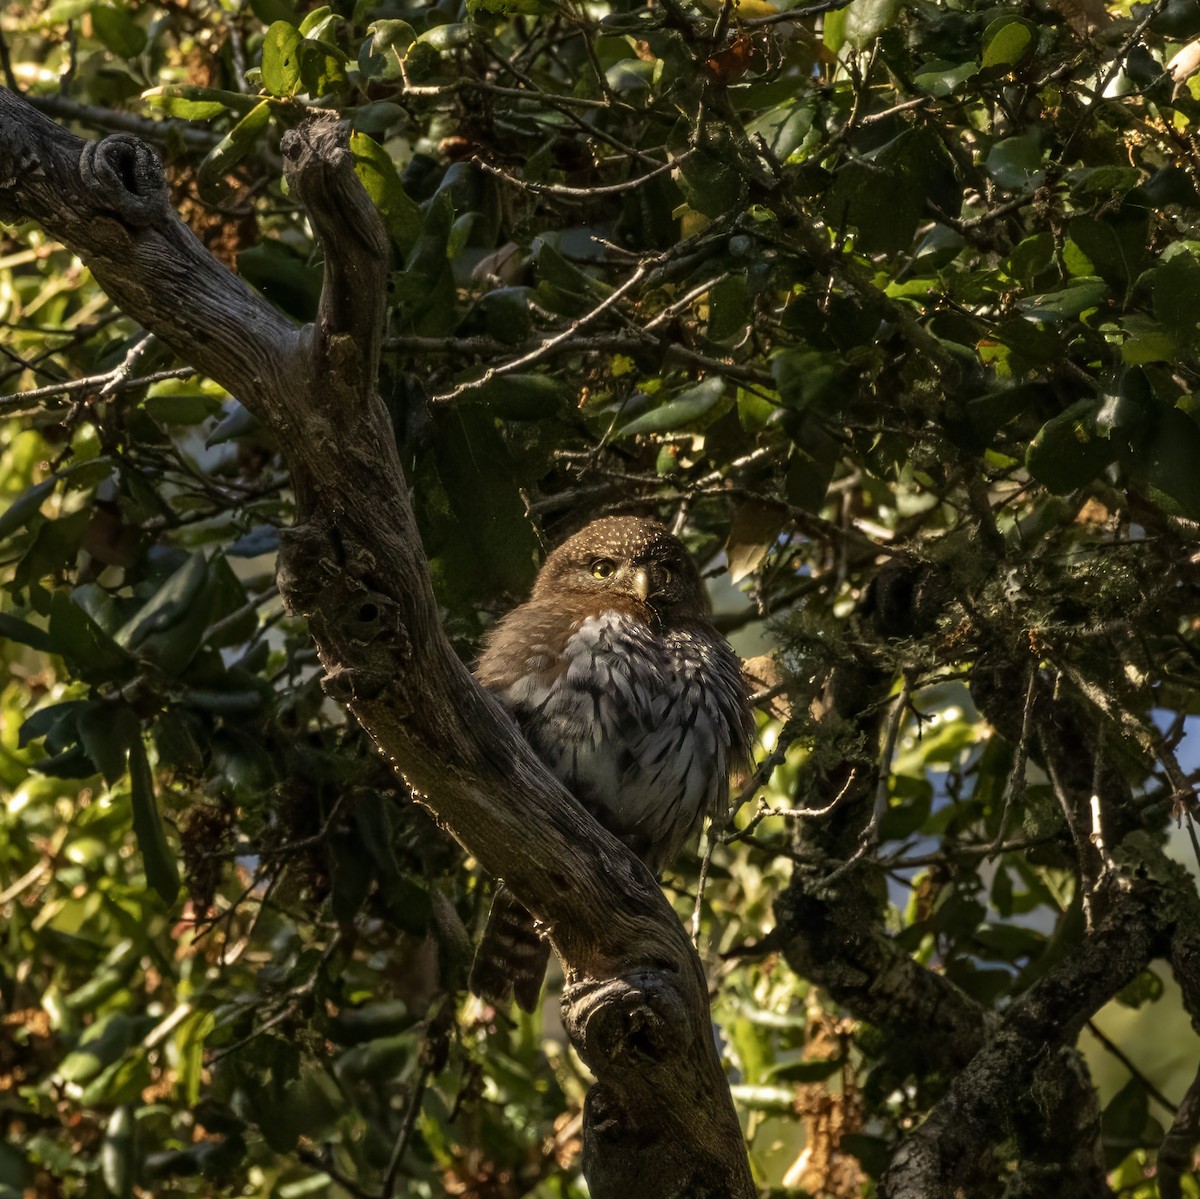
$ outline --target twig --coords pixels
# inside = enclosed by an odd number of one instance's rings
[[[859,844],[850,857],[820,881],[820,887],[827,888],[847,873],[870,853],[878,847],[881,823],[888,807],[891,770],[899,728],[911,701],[911,682],[907,674],[889,720],[880,761],[879,771],[870,818],[860,837]]]
[[[120,364],[110,372],[107,380],[100,389],[99,396],[104,397],[114,394],[117,387],[129,379],[135,366],[155,342],[153,333],[144,333],[129,349]]]
[[[431,1065],[426,1060],[423,1046],[421,1057],[421,1062],[417,1076],[414,1080],[404,1120],[391,1153],[384,1179],[381,1195],[382,1199],[391,1199],[394,1194],[404,1156],[419,1114],[423,1097],[432,1069]]]
[[[727,844],[740,840],[747,840],[754,830],[763,820],[775,817],[787,819],[816,819],[828,816],[835,810],[849,792],[857,776],[857,768],[852,768],[842,788],[831,802],[820,808],[795,808],[785,809],[773,808],[763,801],[752,818],[743,829],[734,831],[724,839]]]
[[[1196,829],[1190,809],[1184,808],[1184,819],[1197,863],[1200,864],[1200,839],[1198,839]]]
[[[10,51],[2,30],[0,30],[0,65],[6,85],[11,91],[19,93],[21,90],[12,65]]]
[[[323,950],[319,959],[306,979],[290,989],[280,1010],[241,1039],[215,1052],[209,1061],[209,1066],[214,1065],[236,1051],[244,1047],[297,1012],[299,1001],[312,993],[315,989],[320,972],[340,946],[343,938],[342,930],[333,933]]]
[[[487,370],[479,379],[462,383],[449,392],[433,398],[435,403],[444,403],[452,401],[464,394],[484,387],[494,379],[500,376],[534,364],[550,354],[556,346],[574,336],[601,316],[640,283],[647,273],[649,267],[644,263],[639,265],[630,277],[596,306],[575,320],[560,333],[523,356]]]
[[[180,142],[194,149],[210,150],[222,140],[222,134],[178,120],[160,120],[84,103],[64,94],[38,94],[24,97],[35,107],[49,116],[76,121],[94,128],[129,133],[149,142]]]
[[[91,392],[108,395],[121,393],[150,385],[159,381],[189,377],[197,373],[193,367],[182,367],[159,371],[135,378],[125,378],[122,374],[124,367],[124,362],[112,371],[80,379],[71,380],[0,398],[0,413],[7,415],[21,415],[15,410],[31,403],[55,396]]]
[[[1178,1108],[1174,1110],[1174,1119],[1159,1148],[1156,1172],[1160,1199],[1182,1199],[1181,1177],[1193,1167],[1193,1149],[1200,1140],[1200,1071],[1198,1071]]]
[[[1087,928],[1089,932],[1095,929],[1095,912],[1093,906],[1093,897],[1100,881],[1100,874],[1091,860],[1097,855],[1091,839],[1090,829],[1083,821],[1064,784],[1051,748],[1050,741],[1043,731],[1039,733],[1042,761],[1061,809],[1075,848],[1081,881],[1080,894]]]
[[[955,846],[943,851],[905,857],[901,855],[881,858],[879,864],[889,870],[900,870],[935,865],[949,865],[962,858],[990,858],[994,856],[1025,851],[1049,844],[1056,840],[1056,835],[1010,841],[997,847],[993,842]]]
[[[1000,823],[994,843],[993,854],[998,853],[1007,831],[1012,807],[1024,796],[1029,734],[1037,680],[1037,663],[1033,662],[1029,669],[1020,736],[1014,751],[1013,763],[1006,782]]]
[[[6,905],[21,894],[25,889],[33,884],[44,874],[51,870],[52,864],[49,858],[44,858],[2,892],[0,892],[0,906]]]
[[[1087,1028],[1108,1053],[1121,1063],[1146,1091],[1153,1098],[1175,1117],[1181,1109],[1165,1096],[1124,1052],[1120,1047],[1101,1031],[1092,1018],[1085,1023]]]
[[[330,1150],[327,1145],[320,1154],[301,1143],[295,1151],[300,1161],[327,1175],[332,1181],[358,1199],[382,1199],[376,1193],[367,1189],[332,1164]]]
[[[649,180],[673,170],[690,155],[692,151],[686,151],[672,160],[658,165],[653,169],[638,177],[621,183],[587,187],[572,187],[563,185],[540,183],[518,179],[493,166],[477,156],[471,161],[485,172],[513,186],[536,194],[571,200],[586,201],[598,196],[617,195],[635,190]]]
[[[750,18],[740,21],[739,25],[747,29],[756,29],[791,21],[802,20],[808,17],[840,10],[847,7],[853,0],[821,0],[821,2],[800,8],[755,18]]]

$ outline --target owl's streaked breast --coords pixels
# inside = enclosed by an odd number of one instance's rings
[[[576,621],[556,657],[538,653],[539,660],[508,685],[495,689],[540,757],[572,793],[612,832],[622,838],[657,872],[697,830],[706,812],[725,802],[730,767],[746,753],[748,737],[744,687],[737,657],[721,638],[686,625],[658,630],[619,611],[607,611]]]

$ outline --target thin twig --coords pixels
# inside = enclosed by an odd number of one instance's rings
[[[829,887],[868,855],[878,848],[882,821],[889,805],[891,768],[900,726],[904,715],[911,703],[911,679],[906,675],[888,722],[870,818],[862,833],[857,847],[850,857],[822,880],[820,887]]]
[[[1121,1063],[1146,1091],[1155,1100],[1174,1116],[1181,1109],[1164,1095],[1115,1042],[1102,1032],[1093,1019],[1089,1019],[1086,1024],[1089,1031],[1111,1056]]]
[[[786,22],[791,22],[826,13],[840,10],[848,7],[852,0],[821,0],[821,2],[803,7],[755,18],[750,18],[739,21],[740,26],[747,29],[754,29],[766,27]]]
[[[398,1182],[403,1159],[421,1109],[422,1100],[431,1072],[431,1066],[425,1059],[425,1053],[422,1049],[420,1068],[413,1083],[404,1119],[392,1151],[385,1174],[381,1193],[382,1199],[392,1199]]]
[[[523,356],[489,369],[478,379],[462,383],[449,392],[433,398],[435,403],[447,403],[471,391],[481,389],[498,377],[534,364],[550,354],[557,345],[576,335],[583,329],[595,321],[638,285],[648,272],[647,264],[640,264],[630,277],[596,306],[575,320],[560,333]]]
[[[367,1189],[333,1165],[329,1146],[325,1146],[322,1152],[318,1153],[302,1143],[297,1146],[295,1152],[300,1161],[325,1174],[335,1183],[357,1199],[382,1199],[376,1193]]]
[[[620,183],[585,187],[572,187],[564,185],[541,183],[519,179],[493,166],[477,156],[471,161],[486,173],[511,185],[534,194],[569,200],[586,201],[598,196],[619,195],[635,190],[649,180],[675,169],[692,151],[685,151],[673,160],[659,165],[642,175]]]
[[[0,413],[7,415],[20,415],[14,410],[46,398],[92,392],[108,395],[122,393],[144,387],[164,380],[184,378],[196,375],[193,367],[182,367],[165,370],[134,378],[126,378],[122,376],[123,363],[112,371],[84,378],[62,382],[0,398]]]
[[[107,380],[100,389],[99,396],[106,397],[114,394],[119,385],[130,379],[133,369],[155,342],[153,333],[145,333],[134,342],[127,352],[121,363],[110,372]]]
[[[1024,797],[1029,738],[1038,672],[1037,662],[1033,662],[1029,668],[1020,736],[1014,751],[1013,762],[1005,786],[1000,824],[995,839],[993,852],[997,854],[1006,834],[1012,809]]]

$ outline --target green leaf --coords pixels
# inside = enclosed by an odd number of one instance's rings
[[[462,49],[470,45],[474,37],[474,32],[470,24],[462,23],[449,23],[434,26],[419,36],[418,42],[430,46],[440,53]]]
[[[795,411],[804,411],[812,406],[821,411],[837,409],[846,393],[846,382],[850,372],[839,354],[805,349],[783,350],[771,359],[771,370],[782,403]]]
[[[298,27],[300,33],[307,38],[320,37],[320,26],[334,15],[330,5],[320,5],[305,14]]]
[[[1090,280],[1072,285],[1053,292],[1021,300],[1019,306],[1022,312],[1037,319],[1050,322],[1065,320],[1076,317],[1089,310],[1099,307],[1109,294],[1107,285],[1099,280]]]
[[[393,162],[383,147],[373,139],[361,133],[352,133],[350,139],[356,174],[383,218],[390,237],[402,253],[408,253],[421,233],[424,221],[419,208],[405,191]]]
[[[567,393],[565,385],[547,375],[514,373],[495,377],[470,393],[470,398],[487,405],[490,410],[503,419],[519,421],[538,421],[561,412],[565,404]]]
[[[533,329],[533,320],[529,305],[530,289],[525,287],[504,287],[495,289],[481,297],[476,307],[482,319],[487,333],[508,345],[520,345],[528,339]]]
[[[95,4],[90,11],[95,34],[113,54],[120,58],[130,59],[136,57],[145,49],[147,42],[146,32],[136,20],[129,9],[107,4]]]
[[[279,239],[265,238],[238,254],[238,268],[243,277],[278,308],[298,320],[309,320],[316,316],[322,278],[320,268],[307,257]]]
[[[1143,1083],[1136,1077],[1130,1079],[1105,1107],[1101,1119],[1101,1127],[1106,1137],[1116,1139],[1126,1143],[1135,1141],[1140,1138],[1149,1116],[1148,1097]]]
[[[135,1177],[136,1151],[134,1110],[132,1104],[122,1104],[115,1109],[109,1118],[105,1138],[100,1151],[101,1176],[109,1195],[114,1199],[132,1199]]]
[[[1037,32],[1036,28],[1032,23],[1018,17],[1002,17],[990,23],[983,34],[981,61],[983,68],[1009,67],[1021,61],[1035,45]]]
[[[175,857],[167,841],[161,815],[155,795],[153,779],[143,742],[139,736],[133,740],[128,752],[133,829],[139,846],[147,881],[169,907],[174,903],[180,888],[180,881]]]
[[[874,151],[848,160],[838,171],[823,203],[827,221],[837,229],[848,223],[857,230],[857,246],[869,253],[894,253],[910,248],[918,226],[929,217],[927,207],[930,200],[954,217],[961,207],[961,192],[953,163],[939,139],[925,128],[909,128]]]
[[[1092,481],[1115,457],[1115,447],[1105,438],[1098,436],[1095,425],[1096,403],[1084,398],[1044,424],[1028,448],[1026,456],[1026,466],[1031,475],[1055,494],[1066,494]]]
[[[18,746],[23,749],[37,739],[46,738],[46,751],[53,754],[76,743],[77,738],[77,719],[80,712],[89,702],[85,700],[68,700],[43,706],[25,719],[18,732]]]
[[[262,77],[263,85],[271,95],[284,98],[296,95],[301,85],[300,47],[304,39],[298,29],[285,20],[277,20],[268,29],[263,41],[262,60]]]
[[[193,611],[196,599],[204,588],[207,578],[207,562],[202,553],[194,553],[184,562],[115,634],[115,641],[128,649],[137,649],[150,634],[163,631],[182,621]]]
[[[224,177],[242,158],[256,147],[268,124],[271,112],[271,103],[264,99],[243,117],[204,159],[197,171],[198,180],[203,187],[211,187]]]
[[[228,113],[244,115],[262,104],[258,97],[188,84],[160,85],[143,92],[140,97],[142,101],[176,118],[191,120],[208,120]]]
[[[1146,967],[1136,977],[1116,994],[1114,998],[1123,1006],[1136,1009],[1159,1000],[1164,994],[1164,985],[1160,976],[1153,969]]]
[[[811,1084],[823,1082],[843,1068],[846,1060],[840,1056],[827,1059],[811,1059],[778,1066],[769,1070],[765,1076],[773,1081],[801,1084]]]
[[[368,36],[363,42],[359,51],[359,68],[364,79],[394,80],[403,78],[402,64],[408,49],[416,39],[417,35],[412,26],[405,21],[396,19],[374,21],[368,28]]]
[[[565,258],[548,242],[544,242],[538,247],[535,258],[539,279],[537,291],[540,300],[552,310],[574,315],[587,311],[596,301],[604,298],[611,290]]]
[[[437,470],[455,520],[455,533],[439,554],[454,580],[454,587],[464,595],[524,594],[532,581],[537,543],[521,497],[514,463],[492,416],[482,405],[469,404],[439,414],[436,423],[435,454]]]
[[[413,1026],[420,1018],[420,1012],[414,1013],[405,1001],[396,999],[373,1002],[358,1008],[344,1008],[331,1018],[329,1037],[337,1044],[351,1046],[398,1034]]]
[[[724,547],[727,559],[730,581],[736,585],[755,571],[766,558],[789,519],[787,510],[779,504],[769,504],[754,500],[740,501],[735,507]]]
[[[785,493],[790,504],[818,515],[823,507],[836,465],[840,458],[838,447],[831,437],[818,428],[806,427],[804,436],[798,437],[794,445],[784,478]],[[805,426],[812,426],[816,422],[806,421]]]
[[[993,145],[985,159],[985,167],[989,175],[1004,188],[1021,192],[1030,192],[1040,185],[1045,176],[1042,155],[1040,135],[1035,131],[1001,140]]]
[[[895,21],[905,0],[853,0],[845,9],[844,38],[857,49],[865,49]]]
[[[1053,265],[1055,248],[1053,236],[1047,232],[1041,232],[1023,239],[1015,248],[1003,264],[1003,269],[1009,276],[1026,284],[1031,284],[1036,276]]]
[[[1200,262],[1190,253],[1183,251],[1175,254],[1158,265],[1151,274],[1151,291],[1155,316],[1169,332],[1194,353],[1197,330],[1200,325]]]
[[[839,1149],[856,1157],[863,1169],[871,1178],[876,1179],[881,1177],[891,1158],[894,1147],[891,1143],[883,1138],[863,1133],[844,1133],[839,1140]]]
[[[55,476],[31,486],[15,499],[0,516],[0,540],[6,539],[19,529],[24,528],[39,511],[42,504],[46,498],[55,488],[58,481]]]
[[[724,380],[718,376],[712,376],[659,407],[634,418],[619,431],[621,436],[677,431],[694,425],[713,411],[721,401],[725,393],[726,385]]]
[[[1145,445],[1134,455],[1133,476],[1145,486],[1148,496],[1166,512],[1193,520],[1200,520],[1200,428],[1190,416],[1178,408],[1172,408],[1163,413],[1153,434]]]
[[[26,1189],[31,1177],[31,1171],[24,1152],[15,1146],[0,1144],[0,1199],[21,1199],[22,1195],[28,1193]]]
[[[941,97],[951,95],[965,83],[977,75],[979,70],[978,63],[973,59],[957,62],[934,59],[923,64],[914,75],[913,82],[917,88],[931,95]]]
[[[345,56],[341,51],[327,43],[311,39],[301,41],[298,51],[303,91],[312,97],[324,96],[346,84]]]
[[[135,1036],[146,1022],[124,1012],[117,1011],[99,1018],[84,1031],[76,1048],[67,1054],[59,1064],[57,1073],[68,1082],[79,1084],[85,1083],[99,1074],[101,1070],[118,1060],[132,1044]]]
[[[0,613],[0,637],[27,646],[41,652],[53,652],[53,645],[48,632],[28,622],[4,613]]]
[[[1145,208],[1130,205],[1103,220],[1090,217],[1077,217],[1068,224],[1069,237],[1093,265],[1093,273],[1098,274],[1112,285],[1126,286],[1142,272],[1146,257],[1145,245],[1148,233],[1148,217]]]
[[[741,337],[747,328],[750,318],[750,309],[746,275],[742,273],[730,276],[717,284],[709,294],[709,316],[707,334],[711,341],[724,342]]]
[[[679,175],[689,206],[695,211],[714,219],[743,204],[748,191],[747,177],[739,162],[733,139],[726,134],[713,148],[705,147],[692,153],[680,164]]]
[[[77,715],[77,726],[81,744],[98,771],[102,774],[110,788],[125,774],[127,755],[132,744],[140,735],[140,722],[132,708],[121,702],[96,701],[86,705]]]
[[[51,598],[49,630],[53,651],[63,657],[71,671],[86,681],[106,681],[123,676],[131,671],[133,663],[126,651],[115,641],[64,591],[56,591]]]

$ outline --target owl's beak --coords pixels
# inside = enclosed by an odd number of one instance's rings
[[[649,575],[646,569],[640,568],[633,571],[630,579],[633,591],[643,603],[648,599],[651,588]]]

